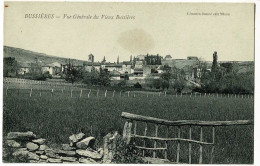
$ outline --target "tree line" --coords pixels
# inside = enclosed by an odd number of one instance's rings
[[[228,62],[219,64],[217,60],[217,54],[215,51],[213,55],[213,60],[211,70],[208,69],[206,63],[199,60],[197,63],[195,72],[199,70],[200,74],[194,73],[194,78],[191,80],[201,86],[189,85],[187,76],[187,70],[185,73],[184,69],[178,69],[175,67],[170,68],[167,65],[163,66],[165,72],[161,74],[159,79],[155,79],[151,76],[147,76],[146,81],[147,86],[151,88],[160,89],[164,90],[170,88],[175,90],[178,92],[182,92],[182,90],[186,88],[191,90],[195,92],[208,93],[221,93],[240,94],[238,93],[245,94],[249,94],[254,92],[254,71],[239,72],[239,65],[235,63]],[[188,72],[191,73],[192,67]]]

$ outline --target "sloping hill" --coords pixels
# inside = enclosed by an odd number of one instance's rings
[[[4,52],[3,56],[6,57],[13,57],[19,62],[17,63],[24,64],[34,62],[35,62],[36,57],[39,63],[40,62],[45,65],[46,64],[57,62],[61,64],[65,64],[68,63],[68,59],[66,58],[54,56],[52,56],[42,53],[35,52],[18,48],[11,47],[7,46],[4,46]],[[71,59],[71,62],[75,65],[83,65],[83,62],[85,62],[81,60]]]

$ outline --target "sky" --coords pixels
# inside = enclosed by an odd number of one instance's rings
[[[53,3],[49,2],[5,2],[4,17],[4,45],[15,47],[56,56],[83,60],[87,60],[89,54],[95,55],[95,61],[101,61],[105,55],[107,61],[116,62],[118,55],[121,62],[129,60],[131,55],[136,56],[142,54],[158,54],[164,57],[169,54],[175,59],[185,59],[189,56],[196,56],[207,61],[212,61],[212,55],[214,51],[218,51],[218,61],[254,61],[254,4],[235,3],[231,4],[227,3],[192,3],[89,3],[57,2]],[[50,19],[42,18],[28,18],[28,14],[41,15],[48,15]],[[78,19],[77,16],[92,16],[91,19]],[[126,17],[131,19],[116,19],[118,14],[120,18]],[[100,19],[92,19],[95,15]],[[225,12],[225,16],[220,14]]]

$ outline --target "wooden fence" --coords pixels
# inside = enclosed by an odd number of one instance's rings
[[[169,149],[168,145],[170,141],[177,142],[176,157],[176,163],[180,163],[180,144],[183,142],[188,142],[189,144],[188,154],[189,158],[189,164],[191,164],[192,143],[199,145],[199,164],[203,164],[203,146],[211,146],[210,159],[210,163],[213,163],[215,143],[215,127],[221,126],[244,125],[253,125],[253,120],[247,120],[225,121],[208,121],[188,120],[184,120],[172,121],[150,117],[133,114],[125,112],[122,112],[122,117],[126,119],[123,132],[123,138],[126,142],[128,144],[131,142],[132,138],[138,138],[143,139],[143,146],[134,146],[143,151],[143,157],[147,157],[145,155],[145,151],[153,151],[153,158],[161,160],[168,161],[168,156],[167,152]],[[211,132],[211,141],[209,142],[203,141],[203,127],[210,127],[212,131]],[[177,125],[178,129],[178,138],[169,138],[168,136],[169,132],[169,128]],[[192,139],[192,126],[198,126],[200,129],[200,140]],[[182,126],[189,126],[189,138],[181,138],[181,132]],[[147,136],[148,123],[155,124],[155,132],[154,136]],[[137,135],[137,121],[146,124],[143,131],[143,135]],[[160,125],[166,127],[166,137],[160,137],[158,134],[158,126]],[[153,147],[147,147],[145,141],[150,140],[154,142]],[[164,158],[158,158],[157,153],[159,151],[164,151]],[[157,144],[158,141],[164,141],[164,147],[158,147]]]
[[[145,91],[141,92],[135,91],[117,91],[113,90],[95,89],[90,89],[85,85],[84,87],[80,85],[68,86],[52,86],[44,85],[36,87],[33,86],[21,87],[6,85],[5,83],[4,87],[5,95],[9,95],[8,94],[13,92],[19,95],[19,94],[23,94],[19,92],[22,91],[27,94],[27,92],[35,94],[35,93],[39,94],[40,97],[43,91],[44,92],[49,93],[52,97],[55,93],[55,96],[60,95],[64,96],[63,95],[63,93],[67,92],[71,93],[71,97],[73,96],[77,96],[81,98],[82,96],[86,96],[87,93],[88,98],[96,96],[99,97],[118,97],[116,96],[123,97],[147,97],[145,98],[152,97],[162,97],[184,98],[230,98],[253,99],[254,95],[244,94],[237,95],[235,94],[213,94],[207,93],[203,94],[191,93],[189,94],[185,93],[167,94],[167,92],[153,92]]]
[[[6,77],[3,79],[4,85],[5,88],[6,86],[6,95],[8,92],[8,90],[15,89],[22,89],[30,91],[40,90],[40,91],[44,90],[51,91],[51,96],[55,93],[60,91],[65,92],[65,90],[70,91],[70,93],[73,93],[77,96],[82,96],[82,91],[90,90],[88,96],[89,98],[91,93],[93,95],[93,91],[98,91],[96,96],[99,96],[99,92],[100,92],[100,96],[106,96],[109,91],[105,90],[104,95],[101,94],[101,90],[89,89],[90,87],[85,84],[74,83],[74,84],[69,83],[65,82],[45,81],[30,80],[26,79],[14,78],[10,78]],[[170,94],[169,92],[165,91],[160,92],[138,91],[126,91],[127,97],[141,97],[139,96],[146,97],[152,97],[150,96],[157,97],[155,96],[161,97],[170,96],[183,98],[181,97],[200,98],[206,97],[223,98],[251,98],[251,99],[255,96],[252,94],[229,94],[207,93],[180,93]],[[110,91],[110,93],[114,93],[110,96],[114,97],[119,94],[120,98],[124,92],[122,91]],[[78,91],[79,95],[78,95],[74,93],[78,93],[75,91]]]
[[[36,86],[35,87],[43,86],[41,87],[56,87],[54,88],[62,87],[62,88],[66,87],[71,88],[69,87],[87,88],[87,85],[85,84],[74,83],[74,84],[62,81],[47,81],[33,80],[17,78],[11,78],[5,77],[4,76],[3,81],[6,86],[13,87],[11,86],[17,87],[17,84],[19,88],[23,88],[23,87],[27,88],[28,86],[32,87]]]

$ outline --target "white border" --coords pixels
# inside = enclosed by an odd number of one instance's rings
[[[254,164],[252,165],[259,165],[260,163],[260,158],[257,156],[260,156],[260,150],[259,146],[260,134],[258,131],[260,128],[260,122],[257,120],[260,120],[260,114],[258,110],[260,103],[255,102],[260,100],[260,90],[259,85],[260,81],[259,76],[260,66],[258,66],[258,65],[260,61],[259,55],[260,51],[260,34],[259,30],[260,16],[260,1],[258,0],[224,0],[185,0],[179,1],[181,0],[162,0],[164,1],[155,0],[113,0],[113,2],[214,2],[235,3],[255,3],[256,5],[255,16],[255,91],[254,124],[255,122],[254,131]],[[1,87],[0,94],[1,98],[0,103],[1,113],[1,117],[0,121],[2,126],[3,113],[2,115],[3,102],[2,98],[3,94],[3,59],[3,24],[3,17],[4,1],[0,0],[1,4],[0,9],[0,20],[1,24],[0,29],[0,33],[2,34],[0,38],[0,44],[2,47],[0,54],[1,55],[0,68],[1,73],[0,76]],[[56,0],[54,1],[61,2],[112,2],[109,0],[79,0],[75,1],[71,0]],[[0,142],[1,151],[0,156],[2,162],[2,142],[3,138]],[[1,139],[2,137],[2,127],[0,131]],[[45,0],[33,0],[36,1],[47,1]],[[3,162],[3,165],[14,165],[12,164],[4,164]],[[25,0],[15,0],[18,1],[27,1]],[[51,165],[49,164],[40,164],[43,165]],[[125,164],[117,164],[122,166]],[[24,164],[18,164],[21,165],[26,165]],[[68,164],[71,165],[75,165],[73,164]],[[5,1],[9,1],[11,0],[7,0]],[[102,165],[106,165],[108,164],[104,164]]]

